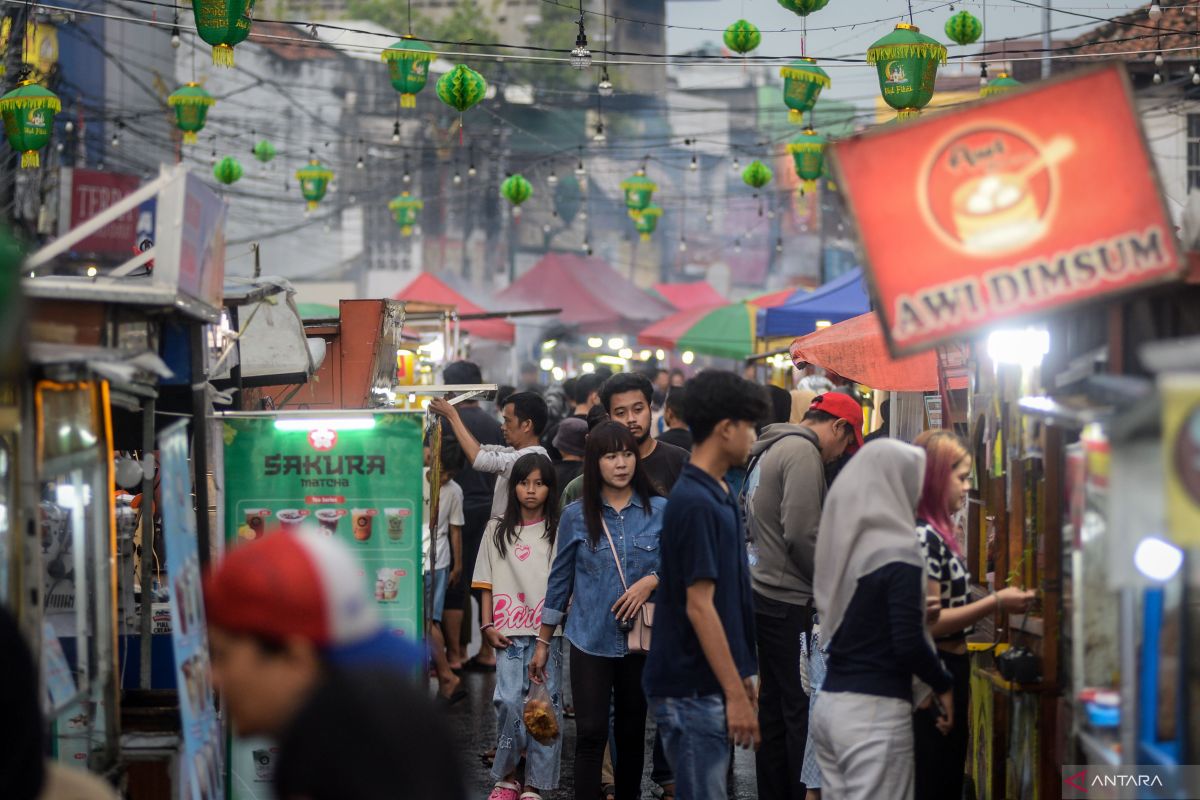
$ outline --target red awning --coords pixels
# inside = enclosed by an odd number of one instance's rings
[[[702,280],[697,282],[683,283],[659,283],[654,286],[654,291],[679,311],[721,305],[728,301],[713,287],[706,281]]]
[[[394,296],[395,300],[419,302],[456,307],[459,314],[480,314],[489,312],[466,299],[431,273],[422,273],[406,287]],[[461,322],[461,329],[468,334],[478,338],[510,343],[514,340],[515,329],[513,325],[502,320],[469,320]]]
[[[939,390],[937,354],[934,350],[897,360],[890,356],[878,318],[874,312],[869,312],[795,339],[790,349],[793,362],[814,364],[876,390],[907,392],[935,391]]]
[[[671,306],[639,288],[600,258],[563,253],[549,253],[511,285],[497,296],[497,302],[508,308],[520,309],[541,308],[562,308],[558,320],[565,325],[574,326],[580,333],[635,332],[673,312]]]

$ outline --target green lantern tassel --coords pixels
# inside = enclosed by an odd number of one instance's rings
[[[187,131],[183,133],[183,137],[182,138],[183,144],[196,144],[198,141],[198,137],[196,132]]]
[[[873,64],[882,61],[887,61],[910,58],[936,59],[941,65],[945,65],[947,61],[947,50],[944,45],[939,44],[913,43],[873,47],[867,51],[867,61]]]
[[[313,201],[309,200],[311,201],[307,201],[306,206],[307,210],[311,212],[317,209],[319,205],[318,201]]]
[[[401,229],[401,233],[403,237],[409,237],[412,235],[413,229],[411,226],[403,226]]]
[[[640,234],[640,240],[644,242],[650,242],[652,237],[650,233],[644,232]]]
[[[233,47],[225,44],[219,44],[213,47],[212,54],[212,61],[214,65],[228,68],[232,68],[235,64]]]
[[[22,152],[20,164],[20,168],[24,169],[39,168],[40,166],[40,157],[39,152],[35,150]]]
[[[789,109],[788,116],[789,123],[797,125],[803,125],[803,113],[796,109]]]
[[[805,180],[801,182],[801,194],[804,195],[813,193],[817,189],[818,181],[814,180]]]
[[[918,118],[920,115],[920,109],[913,109],[901,109],[897,111],[897,120],[904,121]]]
[[[400,104],[401,108],[411,109],[416,107],[416,94],[404,93],[400,95]]]

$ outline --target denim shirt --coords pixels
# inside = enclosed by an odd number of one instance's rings
[[[611,547],[602,532],[597,548],[593,549],[590,542],[581,500],[567,506],[560,518],[558,532],[558,552],[551,571],[542,617],[543,624],[558,625],[566,618],[564,634],[573,645],[591,655],[603,657],[623,657],[627,652],[625,634],[619,630],[612,608],[624,592]],[[602,513],[621,559],[627,582],[631,586],[652,572],[658,572],[660,560],[659,541],[666,498],[651,497],[651,513],[646,514],[641,499],[634,495],[625,509],[619,513],[606,503],[602,504]],[[566,610],[572,598],[571,613],[567,615]]]

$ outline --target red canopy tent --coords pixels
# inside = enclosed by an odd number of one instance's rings
[[[706,280],[687,283],[659,283],[654,285],[654,291],[679,311],[715,306],[724,304],[728,301],[713,287]]]
[[[467,299],[430,273],[422,273],[406,287],[394,296],[395,300],[414,302],[421,302],[437,305],[456,307],[459,314],[483,314],[488,312]],[[466,333],[478,338],[510,343],[514,340],[515,329],[512,324],[498,319],[466,320],[461,323],[461,329]]]
[[[891,357],[884,339],[879,320],[873,311],[796,338],[790,348],[793,363],[811,363],[873,389],[903,392],[939,391],[937,353],[932,350],[898,360]]]
[[[575,327],[580,333],[635,332],[673,312],[671,306],[640,289],[600,258],[562,253],[549,253],[516,281],[497,296],[497,302],[514,309],[562,308],[558,319],[562,324]]]

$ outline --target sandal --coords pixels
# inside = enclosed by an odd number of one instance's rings
[[[496,672],[496,667],[495,663],[488,663],[480,662],[476,657],[472,657],[463,664],[463,670],[468,672],[492,673]]]
[[[602,793],[604,800],[615,800],[616,795],[615,786],[613,785],[607,785],[602,788]]]
[[[530,790],[527,790],[520,795],[519,800],[542,800],[541,794]]]
[[[521,788],[519,784],[504,781],[500,781],[495,784],[487,800],[519,800]]]

